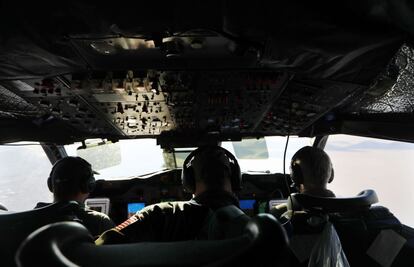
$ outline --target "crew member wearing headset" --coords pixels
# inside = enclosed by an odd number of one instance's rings
[[[316,147],[306,146],[297,151],[292,158],[290,167],[292,180],[298,189],[300,193],[306,194],[319,197],[335,197],[335,194],[331,191],[327,189],[327,184],[332,182],[334,178],[334,171],[331,160],[325,151]]]
[[[193,151],[184,162],[182,173],[182,182],[185,190],[193,194],[193,198],[188,201],[177,201],[160,203],[148,206],[115,228],[106,232],[95,242],[99,245],[104,244],[129,243],[147,241],[162,242],[201,239],[219,240],[229,238],[242,234],[243,230],[250,218],[239,209],[239,202],[234,193],[241,188],[241,175],[240,168],[234,156],[222,147],[216,146],[204,146]]]
[[[335,197],[335,194],[331,191],[327,189],[327,184],[332,182],[334,178],[334,171],[331,160],[325,151],[319,148],[309,146],[305,146],[296,152],[291,159],[290,170],[291,178],[295,186],[300,193],[318,197]],[[286,213],[288,209],[286,204],[282,204],[269,211],[277,218],[285,217],[289,217],[292,215]]]
[[[95,184],[94,172],[90,164],[85,160],[79,157],[66,157],[57,161],[53,166],[47,182],[49,190],[53,193],[54,203],[64,201],[76,201],[79,205],[79,209],[75,210],[73,215],[90,231],[93,236],[98,236],[105,231],[114,227],[115,225],[112,221],[106,214],[89,209],[84,203],[90,193],[94,190]],[[41,202],[36,204],[36,208],[40,208],[51,204]]]

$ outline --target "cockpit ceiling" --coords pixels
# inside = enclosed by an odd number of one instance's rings
[[[221,139],[248,136],[279,135],[314,135],[318,133],[303,132],[314,124],[323,121],[333,121],[343,115],[361,114],[412,113],[413,93],[413,48],[407,45],[403,45],[385,68],[370,86],[334,81],[306,79],[287,71],[255,70],[166,71],[162,70],[75,73],[40,79],[2,81],[0,88],[0,118],[34,125],[38,128],[45,128],[52,133],[55,127],[63,127],[69,131],[63,133],[62,140],[77,140],[88,137],[133,138],[157,136],[168,133],[189,134],[218,133]]]
[[[342,3],[328,5],[323,1],[254,1],[246,5],[238,1],[210,1],[196,4],[192,1],[150,1],[108,6],[94,1],[73,1],[64,4],[26,3],[23,10],[19,1],[3,1],[3,10],[7,10],[0,19],[0,127],[9,130],[0,132],[0,141],[34,140],[64,143],[95,137],[118,138],[138,138],[160,136],[182,136],[195,139],[208,133],[213,134],[221,140],[268,135],[294,135],[311,136],[335,133],[358,133],[358,131],[347,131],[340,124],[353,116],[396,113],[411,116],[413,109],[413,53],[410,45],[403,45],[414,30],[400,25],[414,25],[413,16],[404,17],[385,10],[382,2],[361,1],[361,5]]]

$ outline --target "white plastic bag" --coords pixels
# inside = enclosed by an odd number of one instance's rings
[[[348,261],[344,252],[339,238],[335,229],[331,223],[327,222],[325,225],[323,230],[319,239],[313,248],[311,254],[309,262],[307,267],[349,267]]]

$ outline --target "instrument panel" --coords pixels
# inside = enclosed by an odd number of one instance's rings
[[[161,202],[190,200],[192,195],[183,191],[181,183],[181,170],[172,170],[168,171],[164,171],[143,177],[138,177],[126,180],[98,180],[96,188],[87,201],[89,207],[96,210],[101,211],[108,210],[108,214],[113,220],[117,224],[121,223],[129,217],[146,206]],[[284,201],[289,193],[286,185],[290,178],[281,174],[257,174],[245,173],[243,176],[243,187],[241,191],[237,193],[240,203],[240,207],[246,214],[253,216],[259,213],[269,212],[269,208],[276,202],[279,203]],[[93,203],[103,203],[102,199],[107,199],[108,207],[101,207]]]

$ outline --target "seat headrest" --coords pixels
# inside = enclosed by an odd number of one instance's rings
[[[76,218],[75,211],[79,209],[79,204],[76,202],[59,202],[41,208],[20,212],[0,211],[0,255],[2,259],[2,266],[15,266],[13,262],[14,260],[14,255],[18,247],[21,243],[30,233],[43,226],[58,221],[72,220]]]
[[[318,197],[305,194],[296,193],[291,195],[289,200],[287,201],[289,209],[300,210],[298,209],[311,210],[319,210],[323,212],[329,213],[340,212],[348,212],[360,210],[364,210],[369,209],[371,205],[377,203],[378,199],[377,195],[375,191],[370,189],[360,192],[357,196],[348,198],[326,197]],[[293,207],[291,206],[293,203]]]
[[[0,203],[0,210],[4,211],[8,211],[8,210],[4,205]]]

